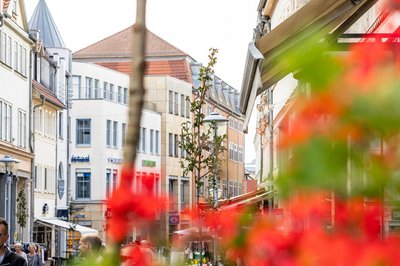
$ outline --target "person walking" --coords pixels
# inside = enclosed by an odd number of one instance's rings
[[[23,257],[26,261],[28,261],[27,259],[27,255],[23,250],[22,252],[22,247],[21,243],[16,243],[15,245],[14,243],[15,252],[19,255]]]
[[[27,266],[27,262],[23,257],[12,251],[5,245],[9,238],[8,228],[8,224],[6,220],[2,218],[0,218],[0,265],[4,265],[23,266]]]
[[[42,258],[41,257],[36,251],[36,247],[34,243],[30,243],[28,247],[29,252],[27,255],[28,266],[43,266]]]

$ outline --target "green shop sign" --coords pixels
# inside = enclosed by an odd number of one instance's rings
[[[156,167],[156,161],[144,160],[142,160],[142,166],[147,167]]]

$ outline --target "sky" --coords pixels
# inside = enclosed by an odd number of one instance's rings
[[[215,67],[215,74],[240,92],[243,75],[248,43],[252,40],[253,30],[257,22],[257,7],[260,0],[147,0],[147,6],[146,21],[148,29],[168,42],[187,53],[197,61],[206,64],[208,61],[207,57],[209,48],[219,48],[218,61]],[[45,0],[50,10],[66,46],[73,52],[79,50],[133,25],[135,21],[136,11],[136,0]],[[246,162],[252,161],[255,157],[253,142],[255,127],[254,118],[249,125],[249,132],[246,136],[245,151]],[[39,0],[25,0],[25,4],[28,22]]]

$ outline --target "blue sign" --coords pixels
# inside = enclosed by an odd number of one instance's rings
[[[180,221],[179,214],[175,212],[171,212],[169,215],[169,224],[172,225],[178,225]]]
[[[90,159],[88,154],[86,157],[82,156],[78,156],[72,155],[71,158],[71,162],[90,162]]]

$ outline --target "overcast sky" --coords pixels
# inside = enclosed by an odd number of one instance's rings
[[[219,48],[217,64],[215,68],[216,75],[235,88],[240,91],[242,80],[247,47],[252,38],[253,29],[256,25],[258,0],[147,0],[147,28],[154,33],[190,55],[196,60],[203,63],[207,63],[208,48]],[[136,0],[45,0],[67,47],[74,52],[122,30],[134,24]],[[254,136],[255,126],[252,122],[249,126],[250,131],[246,138],[246,162],[252,161],[255,157],[252,141]],[[29,20],[39,0],[25,0],[26,11]]]

